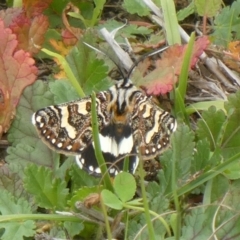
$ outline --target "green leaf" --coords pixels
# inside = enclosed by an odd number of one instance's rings
[[[108,89],[111,84],[107,77],[107,73],[108,69],[103,60],[96,59],[97,54],[96,52],[84,44],[83,41],[87,42],[88,44],[93,45],[93,37],[89,34],[73,48],[66,58],[68,63],[70,66],[73,73],[77,79],[83,90],[86,95],[90,95],[94,91],[96,92]]]
[[[161,187],[159,190],[161,195],[162,194],[166,194],[172,191],[171,186],[172,167],[172,157],[173,153],[171,149],[170,149],[166,151],[165,151],[160,158],[162,169],[160,169],[158,174],[159,182],[161,182]]]
[[[136,183],[134,178],[132,175],[132,174],[125,172],[120,172],[115,178],[113,184],[114,190],[115,192],[122,202],[126,202],[131,200],[134,196],[136,191]]]
[[[178,21],[182,21],[183,20],[189,16],[194,13],[194,2],[192,1],[188,6],[184,8],[179,10],[177,13],[177,17]]]
[[[124,0],[123,7],[124,8],[131,14],[138,14],[140,16],[146,16],[150,14],[150,10],[148,8],[144,3],[143,1],[139,0]]]
[[[12,146],[16,146],[19,142],[30,145],[36,145],[36,138],[37,134],[34,127],[31,123],[31,117],[34,112],[39,109],[54,104],[53,96],[49,90],[48,84],[41,81],[37,81],[32,85],[27,87],[24,91],[21,97],[19,102],[15,119],[11,126],[10,131],[9,129],[8,139]]]
[[[0,228],[5,228],[5,232],[4,233],[1,237],[1,239],[6,240],[12,240],[25,239],[22,237],[32,237],[35,233],[34,229],[36,228],[34,221],[30,220],[24,221],[24,220],[20,222],[15,222],[13,221],[0,223]],[[20,214],[22,213],[26,214],[27,213],[31,213],[31,208],[30,210],[29,202],[22,198],[18,198],[18,200],[15,200],[12,194],[5,190],[1,190],[0,201],[0,211],[2,215]],[[1,221],[1,217],[0,215],[0,219]]]
[[[52,1],[51,2],[50,7],[47,8],[44,13],[49,17],[50,24],[50,28],[58,28],[63,25],[61,15],[64,9],[69,1],[67,0],[63,0],[59,2],[58,0],[54,0]]]
[[[25,145],[24,143],[20,143],[15,147],[9,147],[7,151],[8,153],[8,157],[7,155],[6,160],[10,165],[12,171],[18,173],[21,177],[23,176],[23,172],[25,168],[29,163],[33,163],[51,168],[52,170],[56,170],[58,168],[59,164],[60,155],[59,154],[54,152],[50,149],[39,139],[37,139],[36,144],[33,148],[33,146]]]
[[[64,224],[64,228],[66,228],[67,232],[72,239],[73,239],[73,237],[80,233],[84,228],[84,224],[82,223],[73,222],[69,222],[65,221]]]
[[[214,21],[214,32],[212,35],[215,44],[225,46],[230,42],[234,40],[236,40],[240,38],[240,30],[239,32],[240,24],[240,20],[239,16],[240,12],[240,0],[237,0],[232,3],[231,7],[227,7],[223,8],[221,12],[216,17]]]
[[[212,17],[216,16],[218,11],[220,10],[222,2],[222,0],[195,0],[194,2],[196,7],[197,13],[201,16]]]
[[[169,45],[177,44],[181,44],[181,40],[179,32],[179,28],[176,14],[175,5],[173,0],[161,0],[161,3],[164,20],[165,29],[166,33],[167,41]]]
[[[204,207],[198,207],[200,208],[195,208],[188,212],[184,218],[184,221],[182,229],[182,235],[183,239],[192,239],[197,240],[208,239],[212,232],[211,228],[214,214],[214,212],[209,208],[205,210]]]
[[[187,178],[187,177],[190,172],[191,164],[192,158],[193,160],[194,145],[195,145],[193,141],[194,139],[194,135],[192,131],[190,130],[188,126],[184,125],[179,125],[176,131],[176,132],[173,133],[172,138],[172,146],[177,166],[177,179],[182,179]]]
[[[221,207],[217,213],[217,219],[215,223],[216,235],[217,239],[237,239],[240,234],[239,223],[240,225],[240,219],[239,212],[240,208],[239,204],[240,186],[240,181],[238,180],[233,182],[229,189],[226,193],[223,199],[219,199],[218,205],[224,206],[226,207]]]
[[[69,81],[65,80],[60,80],[58,81],[54,81],[49,83],[49,86],[50,90],[54,96],[54,104],[59,104],[75,100],[79,99],[79,95]]]
[[[92,11],[91,5],[85,5],[88,3],[81,3],[77,2],[74,4],[79,5],[79,9],[81,9],[81,13],[71,12],[68,13],[68,15],[74,18],[80,19],[84,24],[85,28],[94,27],[96,23],[100,20],[100,17],[102,13],[104,5],[106,1],[104,0],[95,0],[94,3],[95,7]],[[88,9],[87,13],[88,13],[87,15],[89,15],[90,12],[92,12],[92,16],[84,16],[83,17],[82,10],[83,6],[84,8],[84,4],[87,9]],[[86,13],[85,11],[85,15],[86,15]]]
[[[123,208],[122,202],[117,198],[117,196],[110,191],[106,189],[105,189],[101,192],[101,196],[104,204],[109,207],[113,209],[120,210]]]
[[[172,176],[173,172],[172,161],[175,161],[175,168],[176,180],[180,178],[179,184],[183,185],[185,181],[189,178],[191,168],[192,168],[191,164],[193,159],[194,145],[194,133],[190,130],[188,126],[181,124],[173,134],[171,138],[172,149],[168,150],[164,152],[160,159],[162,168],[159,172],[158,176],[161,183],[161,187],[159,190],[161,194],[167,194],[172,192]]]
[[[211,106],[215,106],[217,110],[223,110],[224,112],[226,111],[224,107],[224,105],[226,101],[220,100],[216,100],[218,101],[210,101],[202,102],[198,102],[191,104],[186,107],[186,111],[188,115],[192,114],[192,113],[204,110],[208,110]]]
[[[195,152],[194,153],[194,157],[192,161],[191,168],[191,173],[195,173],[199,171],[204,169],[204,168],[210,164],[209,160],[210,158],[210,145],[209,140],[208,142],[206,138],[202,140],[199,140],[196,144]]]
[[[208,109],[208,111],[204,111],[202,114],[202,119],[199,120],[197,124],[198,127],[197,132],[199,139],[202,139],[207,138],[210,143],[210,147],[212,151],[218,146],[220,137],[221,137],[221,130],[226,120],[225,114],[222,110],[218,110],[213,106]]]
[[[100,17],[102,13],[106,0],[94,0],[95,6],[95,8],[94,8],[92,17],[91,22],[91,26],[94,26],[100,19]]]
[[[240,110],[236,110],[230,114],[227,119],[227,122],[223,129],[224,130],[222,138],[222,143],[221,147],[222,149],[222,153],[224,157],[228,158],[240,152],[240,127],[239,123],[240,115]]]
[[[24,183],[26,190],[33,195],[34,195],[38,205],[41,207],[49,209],[57,209],[59,210],[64,209],[66,202],[66,198],[68,194],[68,190],[66,187],[66,182],[61,180],[62,179],[57,179],[53,177],[53,173],[48,169],[43,167],[39,167],[35,165],[31,165],[25,169],[25,176]]]
[[[13,170],[22,176],[24,169],[28,163],[35,163],[39,165],[47,166],[55,170],[58,165],[59,157],[60,155],[54,152],[47,147],[38,136],[34,126],[31,122],[32,114],[39,109],[54,104],[53,96],[49,90],[48,84],[41,81],[37,81],[32,85],[27,87],[24,91],[19,103],[17,110],[16,117],[9,131],[8,139],[12,144],[14,146],[7,148],[8,155],[5,160],[10,164],[12,170]]]
[[[4,215],[27,213],[31,213],[31,210],[28,201],[22,198],[20,198],[16,201],[13,196],[12,194],[5,190],[3,190],[2,192],[1,190],[0,201],[0,212]]]
[[[100,186],[84,187],[81,188],[77,190],[74,194],[74,195],[69,202],[69,204],[71,207],[71,208],[75,210],[76,209],[75,204],[78,200],[79,201],[83,202],[85,199],[87,197],[92,194],[99,193],[103,190],[103,186],[101,184]]]
[[[184,56],[184,60],[182,65],[180,74],[179,78],[179,82],[178,86],[175,90],[175,97],[174,101],[175,105],[175,114],[179,116],[183,119],[185,120],[185,122],[189,124],[189,121],[184,102],[185,97],[187,88],[188,76],[188,72],[190,65],[191,59],[193,52],[194,42],[195,38],[195,34],[193,33],[192,33],[188,44],[187,49]]]
[[[0,223],[0,228],[5,228],[5,232],[4,233],[1,237],[1,240],[22,240],[27,239],[24,237],[33,237],[35,234],[35,229],[36,227],[34,221],[28,220],[27,221],[21,222],[16,222]]]
[[[100,180],[99,179],[94,177],[90,175],[85,171],[81,169],[76,165],[78,164],[73,164],[71,168],[69,173],[73,181],[73,189],[77,190],[78,189],[84,186],[92,187],[98,185]]]
[[[210,204],[218,200],[223,198],[226,193],[229,189],[230,186],[229,181],[226,177],[222,175],[219,175],[207,182],[204,194],[204,199],[203,204]],[[206,198],[209,198],[208,202],[207,200],[206,202]]]
[[[8,164],[4,164],[0,169],[0,188],[2,192],[2,190],[6,190],[10,193],[16,198],[18,198],[22,196],[25,196],[26,194],[25,190],[24,190],[22,181],[17,173],[13,173],[9,167],[9,165]]]
[[[228,101],[225,102],[225,107],[228,113],[231,114],[232,111],[239,110],[240,112],[240,91],[237,91],[237,92],[228,96]]]
[[[211,107],[208,111],[204,111],[202,115],[202,120],[198,120],[198,126],[197,133],[199,138],[202,139],[206,137],[209,140],[212,152],[216,150],[215,149],[219,148],[224,158],[229,158],[237,154],[240,150],[240,128],[239,124],[240,112],[239,104],[240,100],[240,95],[239,93],[231,95],[228,102],[224,105],[227,111],[227,118],[224,112],[220,110],[216,111],[216,107]]]
[[[240,162],[238,161],[236,161],[236,162],[232,164],[232,165],[228,167],[228,169],[224,171],[225,176],[229,179],[231,180],[240,179]]]
[[[74,162],[74,157],[72,156],[64,157],[66,156],[60,156],[62,157],[61,160],[63,161],[59,167],[58,167],[54,173],[55,177],[62,179],[66,179],[66,175],[68,178],[68,174],[73,165],[77,165],[75,161]]]

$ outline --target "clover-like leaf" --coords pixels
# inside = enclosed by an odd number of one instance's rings
[[[103,202],[105,205],[113,209],[120,210],[123,208],[122,202],[119,200],[117,196],[110,191],[106,189],[104,189],[103,191],[102,189],[101,195]]]
[[[136,190],[136,183],[134,178],[130,173],[122,172],[115,177],[113,185],[114,189],[114,190],[117,195],[121,200],[121,201],[126,202],[130,200],[134,197]]]

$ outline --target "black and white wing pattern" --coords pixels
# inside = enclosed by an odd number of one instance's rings
[[[107,165],[109,163],[109,171],[111,175],[116,175],[123,167],[123,160],[125,156],[129,156],[129,170],[133,174],[138,164],[138,154],[140,154],[143,160],[153,158],[169,146],[169,139],[170,135],[176,128],[176,121],[168,112],[164,111],[156,105],[141,91],[132,84],[130,80],[126,83],[123,79],[106,91],[99,92],[96,96],[96,106],[98,118],[100,145]],[[49,147],[60,153],[76,155],[76,161],[80,167],[95,175],[100,175],[101,171],[96,161],[94,150],[94,145],[92,137],[91,114],[91,97],[85,97],[83,99],[62,104],[48,107],[39,110],[32,116],[32,121],[35,126],[40,137]]]

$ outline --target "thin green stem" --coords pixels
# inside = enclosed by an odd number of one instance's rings
[[[143,201],[144,211],[147,225],[149,233],[149,239],[154,240],[155,240],[155,235],[154,230],[151,219],[149,211],[150,211],[149,208],[146,193],[145,189],[144,180],[143,175],[144,177],[143,164],[141,158],[140,159],[139,167],[140,181],[141,190]]]
[[[105,226],[107,234],[108,240],[112,240],[112,237],[110,225],[108,220],[107,211],[103,201],[102,202],[102,198],[100,202],[101,203],[101,207],[104,217],[105,222]]]
[[[41,49],[41,50],[48,55],[53,57],[57,58],[59,62],[64,70],[67,76],[69,81],[70,81],[72,85],[76,90],[78,93],[80,97],[84,97],[85,95],[82,89],[74,75],[65,58],[59,54],[56,53],[51,51],[44,48]]]
[[[65,221],[76,222],[80,222],[81,220],[77,217],[73,216],[69,216],[56,214],[15,214],[11,215],[1,215],[0,218],[0,222],[18,221],[35,220],[40,220],[57,221]]]
[[[175,239],[178,240],[180,239],[181,223],[181,208],[179,202],[178,196],[177,194],[177,190],[176,185],[177,187],[176,174],[176,159],[177,161],[176,151],[173,151],[172,168],[172,177],[171,181],[172,185],[172,190],[174,203],[177,214],[176,225],[175,225],[176,227],[174,233],[175,231]],[[176,149],[175,142],[174,140],[173,143],[173,149]]]
[[[240,152],[229,159],[219,165],[204,173],[197,178],[191,182],[185,185],[179,189],[177,191],[177,195],[180,196],[181,196],[189,192],[198,187],[209,180],[213,178],[224,171],[225,170],[232,164],[240,159]],[[172,198],[174,197],[172,196],[171,196]]]
[[[92,102],[91,106],[92,124],[93,137],[95,150],[95,154],[97,161],[102,173],[104,173],[103,181],[104,183],[105,188],[113,192],[113,188],[111,182],[111,181],[106,164],[102,154],[100,141],[99,136],[99,131],[97,113],[96,109],[97,105],[96,100],[96,96],[94,92],[93,92],[91,96]]]
[[[171,236],[171,232],[169,227],[165,220],[160,215],[155,212],[151,210],[147,211],[153,216],[159,220],[163,225],[165,227],[169,237]],[[123,206],[126,208],[133,210],[142,211],[140,212],[145,212],[146,210],[145,208],[133,206],[131,205],[126,204],[128,203],[123,203]]]

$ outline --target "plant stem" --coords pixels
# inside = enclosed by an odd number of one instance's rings
[[[84,97],[85,95],[82,89],[74,75],[65,58],[59,54],[56,53],[51,51],[44,48],[42,48],[41,51],[42,51],[50,56],[57,58],[59,62],[64,70],[68,78],[68,79],[71,83],[74,88],[75,88],[78,93],[80,97]]]
[[[160,215],[155,212],[151,210],[149,210],[149,213],[153,216],[157,218],[163,225],[165,228],[167,232],[169,237],[171,236],[171,232],[169,227],[165,220]],[[134,206],[126,204],[127,203],[123,203],[123,205],[124,207],[129,209],[136,210],[143,212],[147,211],[144,209],[146,208],[138,207]]]
[[[149,209],[146,193],[145,189],[144,180],[143,176],[144,176],[143,168],[143,164],[140,155],[139,158],[139,168],[140,180],[141,190],[143,201],[144,211],[147,225],[149,233],[149,239],[154,240],[155,240],[155,235],[154,230],[151,219]]]
[[[99,134],[98,121],[96,107],[96,96],[94,92],[93,92],[91,96],[92,102],[91,106],[92,124],[93,137],[95,150],[95,154],[97,161],[102,173],[104,173],[103,181],[104,183],[105,188],[113,192],[113,188],[111,182],[111,181],[106,164],[102,154],[100,142],[99,138]]]
[[[171,180],[172,186],[173,198],[175,207],[177,214],[176,223],[174,231],[175,235],[175,239],[178,240],[180,239],[181,223],[181,208],[180,206],[178,197],[177,193],[177,189],[176,172],[176,162],[177,160],[176,151],[174,151],[174,149],[176,150],[175,141],[172,141],[173,146],[173,151],[172,168],[172,176]]]
[[[55,214],[14,214],[10,215],[4,215],[0,216],[0,223],[3,222],[15,221],[38,220],[46,220],[51,221],[49,220],[60,221],[64,221],[77,222],[81,222],[81,218],[80,220],[79,218],[74,216],[70,216]]]
[[[112,240],[112,237],[110,225],[108,219],[106,208],[101,198],[100,204],[101,202],[101,207],[104,217],[106,230],[107,234],[108,240]]]

